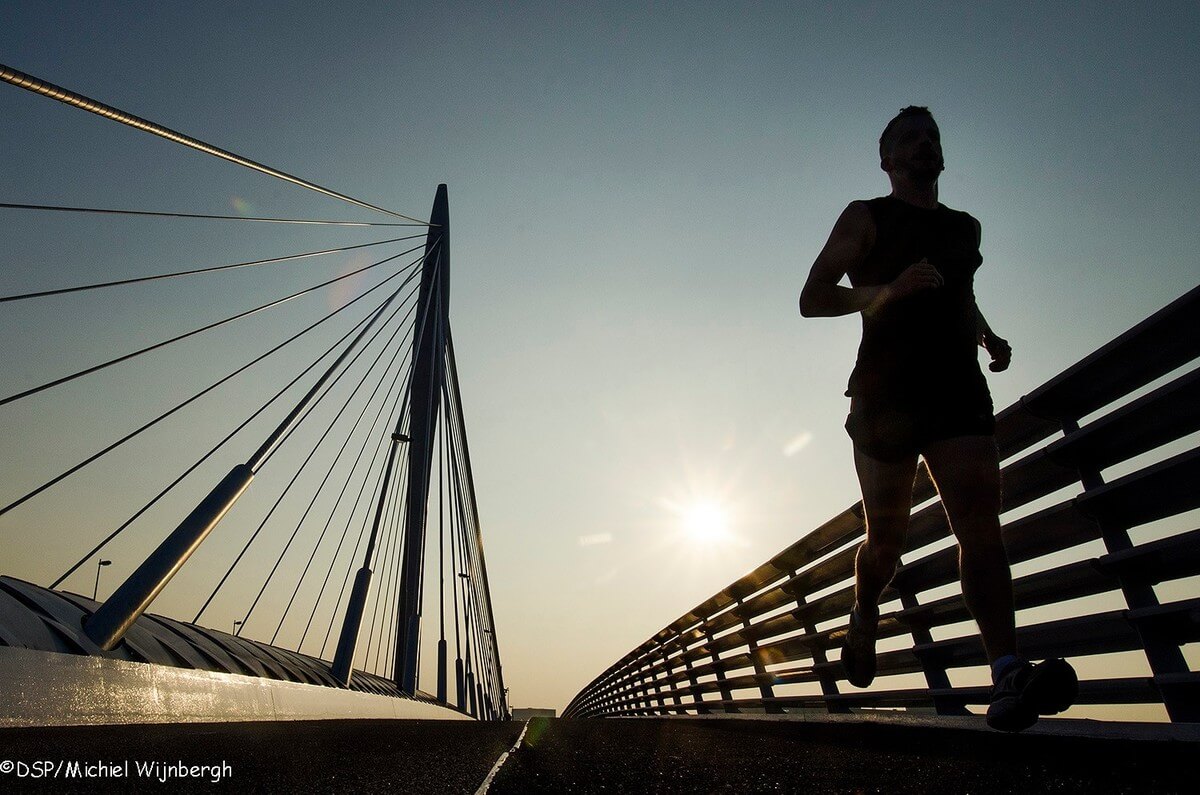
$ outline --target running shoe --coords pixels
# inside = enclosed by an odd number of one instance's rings
[[[856,687],[864,688],[871,684],[876,674],[875,638],[877,627],[877,621],[868,623],[859,616],[857,609],[853,609],[850,614],[849,625],[841,651],[841,661],[848,681]]]
[[[989,726],[1000,731],[1017,732],[1032,726],[1040,715],[1056,714],[1070,707],[1078,693],[1078,678],[1072,666],[1063,659],[1051,659],[1035,665],[1025,661],[1020,661],[1009,666],[992,688],[986,720]]]

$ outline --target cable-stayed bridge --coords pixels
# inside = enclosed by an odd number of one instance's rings
[[[916,484],[910,553],[885,598],[880,684],[862,692],[847,686],[836,656],[850,603],[853,553],[864,531],[860,506],[853,506],[670,624],[602,672],[567,707],[568,717],[671,717],[675,721],[533,723],[520,738],[511,726],[485,562],[449,311],[451,238],[447,189],[440,185],[427,220],[385,209],[225,150],[12,69],[0,67],[7,83],[376,214],[371,221],[189,213],[176,210],[5,203],[2,212],[221,224],[383,229],[388,238],[123,278],[5,290],[0,309],[36,307],[164,285],[204,283],[212,318],[36,379],[15,363],[4,376],[0,420],[11,427],[0,519],[5,564],[0,581],[0,652],[6,696],[0,718],[7,725],[281,721],[324,718],[473,718],[497,722],[495,732],[469,735],[421,724],[383,731],[405,736],[410,758],[423,740],[474,749],[466,781],[516,741],[509,768],[490,780],[503,792],[590,788],[690,791],[754,782],[767,789],[800,774],[828,789],[861,787],[862,778],[813,778],[788,760],[822,738],[853,745],[884,722],[890,740],[929,758],[953,748],[952,771],[1005,789],[1028,785],[1034,767],[1063,764],[1060,781],[1087,781],[1087,755],[1121,742],[1196,738],[1198,679],[1189,655],[1200,638],[1197,599],[1178,591],[1200,574],[1200,531],[1184,526],[1197,507],[1199,293],[1195,289],[999,414],[998,432],[1005,468],[1006,543],[1021,572],[1014,582],[1024,649],[1101,661],[1082,676],[1081,703],[1097,706],[1157,705],[1171,724],[1078,730],[1097,745],[1063,746],[1051,723],[1044,748],[1011,778],[993,778],[987,763],[969,758],[975,740],[937,733],[972,724],[988,688],[969,677],[984,661],[959,593],[949,529],[928,476]],[[42,402],[65,390],[86,390],[92,401],[138,405],[152,378],[130,390],[121,371],[167,356],[198,356],[190,343],[233,331],[237,356],[197,389],[141,416],[88,451],[64,456],[32,482],[18,464],[31,444],[19,425]],[[291,262],[337,260],[341,270],[228,315],[220,278]],[[333,297],[326,310],[272,329],[236,330],[314,296]],[[217,431],[174,469],[193,412]],[[62,562],[51,577],[30,578],[6,564],[35,557]],[[257,749],[260,759],[287,752],[296,735],[278,725],[261,731],[283,750]],[[127,733],[120,742],[161,743],[168,754],[192,737],[170,731],[159,740]],[[1142,655],[1144,671],[1103,670],[1112,655]],[[1114,789],[1131,780],[1175,784],[1126,767],[1110,773]],[[81,519],[130,502],[128,510],[108,528]],[[349,730],[329,746],[351,758],[361,743]],[[103,511],[73,502],[79,492],[117,506]],[[133,297],[127,324],[157,309]],[[220,741],[237,745],[253,735],[230,728]],[[678,717],[708,720],[700,730]]]
[[[68,654],[307,684],[400,698],[426,705],[418,714],[438,715],[436,707],[487,720],[508,715],[449,318],[450,228],[447,186],[438,186],[428,221],[393,212],[263,165],[6,67],[0,73],[6,82],[384,216],[387,222],[201,215],[218,222],[386,228],[387,240],[135,277],[5,294],[0,301],[7,306],[108,291],[135,290],[153,281],[217,279],[229,272],[354,252],[369,253],[375,260],[271,300],[39,383],[21,386],[0,397],[0,411],[152,355],[163,356],[188,340],[359,278],[358,293],[278,340],[244,340],[237,368],[78,460],[70,460],[43,483],[26,484],[15,478],[0,510],[11,545],[30,542],[21,527],[21,512],[61,495],[70,482],[106,465],[124,448],[168,427],[177,414],[259,376],[267,359],[326,335],[304,365],[247,416],[227,418],[228,431],[182,472],[160,471],[152,458],[140,463],[162,482],[128,518],[99,537],[85,539],[76,559],[51,581],[40,585],[7,576],[0,584],[0,626],[5,646],[38,652],[22,663],[34,672],[63,659],[39,654]],[[220,531],[242,533],[242,543],[204,593],[195,593],[194,614],[187,623],[153,615],[153,602],[223,521]],[[96,598],[115,543],[178,489],[201,495],[103,601]],[[276,710],[245,699],[245,682],[225,697],[216,679],[179,696],[211,696],[213,717]],[[224,518],[267,469],[287,472],[272,479],[276,492],[255,517]],[[4,211],[186,218],[193,214],[6,203]],[[224,590],[237,583],[247,595],[227,633],[204,628]],[[99,667],[116,694],[144,684],[126,669]],[[304,561],[296,583],[276,581],[287,555]],[[196,485],[218,460],[235,462],[214,482]],[[167,694],[175,684],[162,670],[155,685]],[[8,702],[13,721],[24,707],[16,697]],[[247,626],[270,640],[251,640],[242,633]],[[50,708],[33,694],[29,709]],[[174,708],[168,703],[156,707],[166,719]],[[92,704],[91,715],[101,717],[105,707]],[[112,488],[123,488],[118,470]]]

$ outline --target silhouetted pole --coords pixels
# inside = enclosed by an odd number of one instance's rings
[[[438,187],[431,213],[425,260],[417,305],[425,309],[418,317],[419,327],[414,334],[413,373],[410,389],[410,426],[409,463],[399,589],[394,679],[402,692],[415,694],[419,648],[422,572],[425,543],[426,517],[435,433],[445,374],[445,333],[449,287],[449,231],[447,187],[443,184]]]
[[[110,565],[113,561],[104,559],[98,559],[97,570],[93,596],[94,602],[98,597],[98,585],[100,576],[101,568]]]
[[[437,700],[443,703],[448,703],[447,698],[447,643],[445,639],[439,639],[438,646],[438,663]]]
[[[297,423],[304,410],[378,320],[397,295],[397,291],[372,315],[369,321],[290,413],[246,463],[237,465],[161,544],[83,624],[85,634],[104,650],[110,650],[118,644],[129,629],[180,569],[248,487],[258,469],[291,428]]]
[[[349,686],[352,676],[353,662],[372,577],[371,561],[376,546],[387,494],[399,444],[404,441],[408,441],[408,437],[400,433],[402,413],[392,437],[368,545],[362,566],[357,573],[351,596],[348,605],[331,672],[335,679],[344,686]]]
[[[477,519],[474,523],[475,546],[478,552],[478,572],[481,578],[482,592],[482,608],[487,612],[483,618],[485,625],[483,630],[489,637],[491,672],[496,680],[492,683],[499,693],[504,691],[503,675],[497,641],[494,633],[491,628],[494,623],[486,564],[483,553],[483,542],[481,529],[477,520],[478,513],[468,444],[464,433],[462,441],[463,468],[470,514]],[[452,335],[448,333],[446,342],[448,351],[449,369],[448,377],[450,380],[453,394],[461,395],[455,360]],[[457,426],[461,429],[465,426],[461,401],[457,401],[455,405]]]
[[[465,671],[461,648],[456,645],[456,659],[455,663],[456,681],[456,706],[461,711],[466,711],[467,707]],[[467,633],[468,655],[470,641],[469,630],[471,617],[464,606],[464,623]],[[456,575],[469,584],[470,575],[464,572]],[[464,586],[464,592],[466,591],[468,586]]]
[[[456,705],[460,711],[466,709],[465,684],[465,678],[463,662],[461,656],[457,656],[455,663],[456,685]]]

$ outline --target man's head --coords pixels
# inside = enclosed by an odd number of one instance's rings
[[[880,138],[879,145],[881,168],[893,178],[902,175],[917,181],[934,181],[944,168],[944,163],[938,127],[928,108],[919,106],[908,106],[903,109],[886,126]]]

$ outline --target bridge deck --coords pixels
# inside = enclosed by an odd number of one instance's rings
[[[881,792],[885,793],[1138,792],[1192,792],[1195,782],[1190,761],[1198,748],[1197,743],[1092,738],[1037,734],[1011,735],[928,725],[923,728],[889,723],[647,718],[646,719],[533,721],[519,751],[511,755],[490,789],[490,793],[637,792]]]
[[[756,720],[695,718],[593,720],[533,719],[518,750],[509,756],[489,788],[490,793],[645,792],[1085,792],[1194,792],[1193,758],[1200,745],[1185,733],[1163,731],[1175,740],[1138,739],[1135,731],[1122,738],[1109,727],[1093,727],[1110,737],[1078,736],[1089,722],[1052,722],[1040,733],[1009,735],[929,722]],[[36,760],[131,763],[128,781],[54,779],[7,782],[59,791],[96,788],[97,784],[138,788],[135,761],[230,766],[222,785],[239,789],[304,791],[475,792],[498,757],[516,741],[522,725],[514,722],[471,723],[432,721],[334,721],[152,726],[104,726],[0,730],[0,758],[32,764]],[[183,782],[184,788],[211,791],[213,783],[203,778]]]

